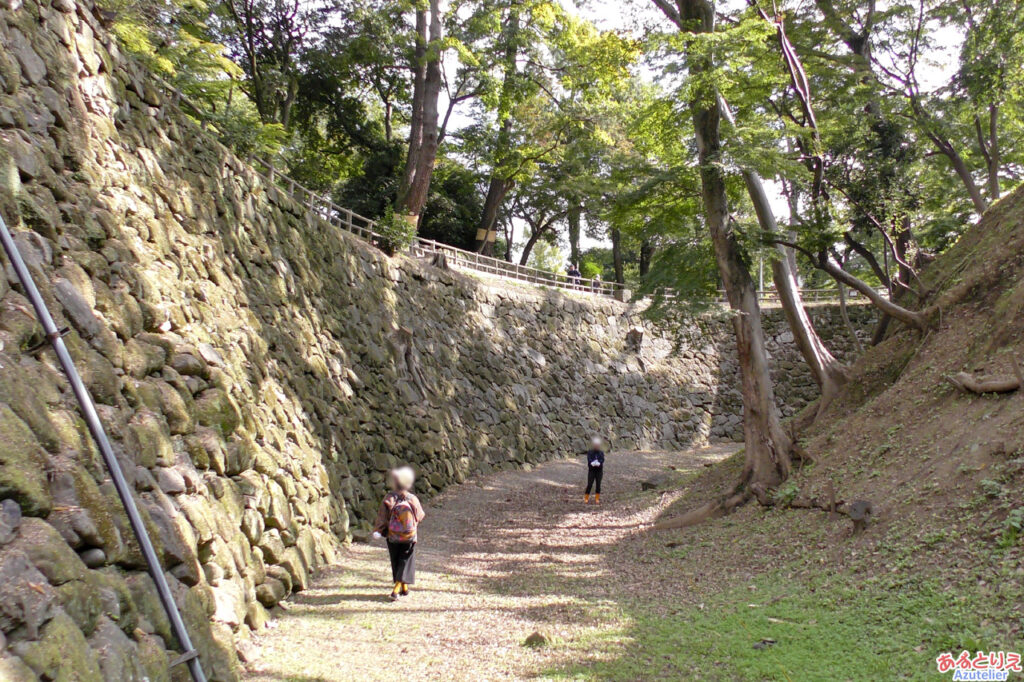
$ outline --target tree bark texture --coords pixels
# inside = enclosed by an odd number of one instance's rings
[[[396,202],[396,212],[418,222],[426,203],[438,148],[438,102],[441,86],[440,58],[443,34],[438,0],[430,0],[429,9],[416,10],[416,47],[414,57],[413,100],[408,153],[405,167]]]
[[[752,494],[767,502],[767,491],[785,480],[790,474],[792,442],[782,427],[776,409],[774,392],[768,370],[767,357],[755,284],[745,264],[740,246],[732,229],[727,202],[726,181],[721,162],[721,143],[720,134],[721,110],[718,93],[697,91],[691,105],[698,155],[705,219],[711,236],[720,273],[733,316],[741,378],[741,391],[744,409],[745,467],[736,491],[744,491],[744,500]],[[715,29],[715,7],[710,0],[676,0],[679,30],[711,34]],[[714,68],[712,52],[690,48],[686,65],[696,81]]]

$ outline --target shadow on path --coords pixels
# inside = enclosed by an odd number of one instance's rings
[[[730,455],[736,446],[728,445],[681,453],[661,452],[611,453],[608,458],[601,506],[583,506],[582,489],[586,471],[582,459],[550,462],[529,471],[495,473],[452,488],[433,500],[421,530],[417,581],[410,596],[395,603],[386,602],[389,572],[386,553],[381,546],[353,545],[340,565],[321,574],[309,590],[294,596],[267,633],[259,638],[260,655],[245,679],[263,682],[279,680],[492,680],[533,678],[537,671],[565,665],[572,653],[567,647],[525,648],[522,641],[537,629],[561,643],[610,627],[621,605],[660,589],[635,568],[638,558],[630,549],[640,523],[654,519],[678,497],[678,493],[640,492],[640,482],[656,474],[667,474],[675,490],[710,463]]]

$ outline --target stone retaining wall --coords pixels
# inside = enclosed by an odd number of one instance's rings
[[[406,259],[392,259],[312,218],[175,110],[109,38],[88,2],[5,0],[0,17],[0,206],[58,323],[71,328],[66,340],[112,437],[211,680],[235,679],[252,637],[278,602],[336,556],[354,529],[365,530],[381,496],[386,468],[409,461],[421,472],[417,490],[427,496],[476,472],[527,465],[582,449],[592,434],[601,432],[618,448],[679,448],[741,434],[730,336],[721,323],[697,328],[676,356],[668,336],[641,323],[637,307],[588,296],[502,288]],[[50,350],[41,347],[42,331],[9,271],[0,285],[0,679],[164,680],[173,639],[123,512]],[[766,315],[783,412],[799,408],[816,394],[777,313]],[[848,346],[846,329],[832,309],[815,309],[822,335],[841,350]],[[647,328],[639,351],[625,339],[633,325]],[[870,311],[854,307],[859,326],[866,328]]]

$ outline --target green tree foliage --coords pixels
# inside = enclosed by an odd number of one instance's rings
[[[123,0],[104,0],[103,7],[114,14],[113,31],[127,51],[148,66],[154,74],[182,92],[189,100],[183,105],[187,112],[213,124],[223,141],[243,155],[255,154],[266,155],[276,153],[288,139],[281,125],[263,123],[257,109],[245,93],[245,72],[228,54],[216,29],[216,7],[199,0],[143,0],[139,2],[127,2]]]
[[[557,243],[544,240],[538,242],[532,251],[528,260],[527,265],[531,267],[557,273],[564,272],[566,260],[564,253]]]
[[[641,40],[597,28],[560,0],[455,0],[443,4],[442,87],[438,128],[439,150],[420,225],[421,235],[472,249],[480,228],[505,232],[494,253],[528,257],[539,242],[567,244],[567,257],[581,262],[585,235],[612,244],[602,277],[627,279],[644,293],[684,292],[674,300],[709,300],[719,287],[701,214],[700,187],[687,107],[695,92],[712,87],[722,95],[736,120],[723,124],[722,159],[733,225],[748,263],[769,262],[775,250],[765,242],[741,178],[740,169],[753,169],[784,195],[783,230],[807,253],[826,256],[866,282],[911,290],[915,270],[958,238],[975,214],[1021,178],[1024,9],[1019,1],[903,0],[882,6],[872,0],[754,0],[717,7],[721,20],[712,37],[698,37],[658,23]],[[369,217],[382,217],[400,188],[412,107],[416,11],[428,6],[415,0],[336,0],[308,3],[291,0],[104,0],[117,14],[114,30],[127,48],[184,93],[238,153],[267,155],[300,182]],[[807,97],[796,90],[780,39],[783,33],[807,74]],[[714,67],[696,76],[687,69],[685,54],[714,47]],[[800,274],[808,283],[830,284],[813,259],[798,256]],[[953,45],[947,77],[936,81],[931,60],[942,45]]]
[[[600,275],[603,280],[603,275],[604,269],[602,265],[592,260],[583,260],[579,266],[583,278],[587,280],[591,280],[596,276]]]

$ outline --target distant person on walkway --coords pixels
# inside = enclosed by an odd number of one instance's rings
[[[418,498],[411,492],[415,478],[413,470],[409,467],[402,467],[389,472],[388,479],[391,490],[383,499],[374,527],[373,537],[378,540],[385,537],[390,558],[394,587],[389,597],[390,601],[397,601],[399,597],[408,595],[408,587],[415,582],[414,550],[417,540],[417,529],[425,514]]]
[[[567,271],[570,285],[574,288],[578,288],[582,274],[575,263],[571,263]]]
[[[603,476],[603,469],[605,458],[605,454],[602,449],[603,443],[600,437],[595,436],[592,440],[590,449],[586,452],[588,469],[587,483],[585,493],[584,504],[588,504],[590,500],[591,490],[594,489],[594,500],[595,504],[600,504],[601,483]]]
[[[600,273],[594,275],[592,282],[592,290],[596,293],[600,293],[602,285],[602,279]]]

